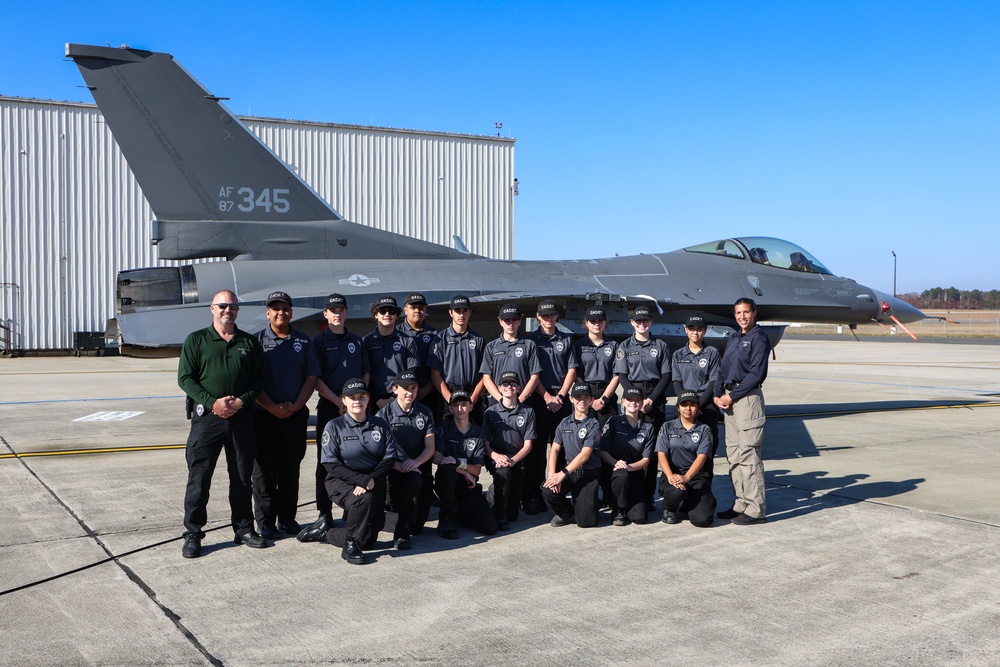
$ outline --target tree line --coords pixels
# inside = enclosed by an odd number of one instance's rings
[[[971,309],[1000,310],[1000,290],[995,289],[986,292],[979,290],[960,290],[954,287],[945,288],[935,287],[918,294],[914,292],[896,295],[902,300],[920,309]]]

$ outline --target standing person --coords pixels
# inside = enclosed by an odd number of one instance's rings
[[[579,527],[593,527],[597,522],[600,460],[599,453],[600,426],[595,417],[589,415],[593,400],[590,388],[586,383],[575,383],[569,393],[575,411],[559,424],[548,456],[548,474],[543,486],[543,498],[555,515],[549,524],[555,527],[565,526],[575,521]],[[564,451],[566,465],[558,469],[560,451]],[[573,495],[572,503],[567,497],[568,492]]]
[[[487,409],[484,416],[484,429],[486,433],[486,465],[493,479],[493,508],[499,531],[509,530],[509,523],[518,519],[524,473],[523,462],[532,450],[535,437],[535,414],[531,408],[520,403],[518,399],[522,384],[516,373],[507,370],[500,378],[501,401]]]
[[[351,564],[365,564],[368,560],[362,549],[372,548],[384,523],[384,509],[386,478],[396,461],[396,448],[390,427],[383,418],[368,413],[369,396],[366,384],[360,377],[346,381],[341,394],[347,412],[326,424],[321,440],[323,464],[327,471],[326,485],[331,501],[344,510],[345,526],[331,527],[327,532],[326,541],[333,545],[342,547],[341,557]]]
[[[574,345],[579,364],[576,378],[590,384],[594,398],[593,409],[602,428],[612,415],[618,414],[617,391],[620,380],[614,372],[616,343],[604,336],[607,318],[605,309],[600,306],[591,306],[585,314],[584,323],[588,333],[576,340]]]
[[[719,413],[714,401],[714,389],[718,378],[721,355],[717,349],[703,344],[707,328],[704,317],[697,315],[690,316],[685,325],[685,332],[688,338],[688,343],[674,351],[672,356],[671,371],[674,390],[677,397],[685,390],[696,391],[699,396],[699,420],[709,426],[712,436],[713,448],[706,464],[706,469],[709,475],[713,475],[713,460],[718,448],[719,439],[718,434]],[[679,402],[676,410],[679,416]]]
[[[666,389],[670,386],[671,374],[670,368],[671,358],[667,345],[650,334],[652,312],[648,306],[639,305],[634,310],[631,322],[635,333],[619,344],[616,355],[615,372],[623,389],[638,388],[644,393],[642,411],[651,418],[655,429],[659,430],[665,420]],[[648,465],[645,480],[647,510],[652,511],[656,480],[656,468]]]
[[[721,362],[720,375],[721,382],[715,385],[715,403],[725,416],[726,436],[726,454],[735,496],[733,507],[718,514],[719,518],[730,519],[737,525],[750,525],[766,522],[766,505],[764,472],[761,456],[765,418],[765,405],[761,387],[766,378],[771,347],[769,339],[756,322],[756,303],[750,298],[741,298],[735,302],[734,315],[740,331],[730,334]]]
[[[519,330],[522,319],[522,312],[517,304],[509,303],[504,305],[499,309],[498,320],[502,331],[501,336],[486,345],[480,371],[483,375],[484,388],[495,403],[503,399],[496,382],[506,371],[512,371],[518,374],[518,378],[527,378],[518,398],[524,404],[534,391],[539,379],[540,369],[535,342],[519,335]]]
[[[396,446],[398,459],[389,473],[388,482],[389,497],[397,514],[396,526],[394,532],[394,545],[397,550],[408,550],[411,546],[411,535],[420,533],[429,510],[428,506],[419,511],[422,481],[421,468],[424,464],[429,464],[435,452],[434,420],[431,411],[425,405],[415,402],[419,391],[417,376],[413,371],[402,371],[393,381],[393,389],[396,399],[377,412],[390,426]],[[420,525],[416,526],[417,516],[423,516]]]
[[[418,366],[418,353],[412,339],[400,333],[396,327],[397,318],[401,312],[394,297],[386,295],[381,297],[369,307],[376,322],[376,329],[363,338],[369,358],[371,373],[369,384],[371,399],[369,409],[373,414],[393,400],[392,380],[402,370],[415,370]]]
[[[485,341],[480,334],[469,327],[472,311],[471,299],[464,295],[455,295],[449,305],[450,326],[440,332],[428,356],[432,383],[440,395],[439,408],[435,415],[440,422],[446,405],[450,402],[451,392],[457,389],[468,391],[474,407],[472,417],[473,422],[480,421],[476,411],[481,409],[480,399],[485,389],[481,369],[484,357]]]
[[[698,527],[706,527],[712,524],[716,507],[716,500],[712,492],[712,477],[707,469],[713,448],[709,426],[697,421],[700,396],[696,391],[684,390],[678,397],[679,418],[666,423],[660,433],[656,443],[658,463],[663,473],[660,484],[664,503],[663,523],[676,524],[679,520],[678,511],[686,512],[691,523]]]
[[[404,302],[404,311],[405,319],[397,327],[398,331],[403,335],[411,339],[416,349],[418,364],[415,370],[419,387],[418,400],[429,408],[433,409],[434,405],[430,395],[434,387],[431,380],[428,362],[430,351],[437,339],[439,331],[434,327],[426,324],[427,304],[425,296],[421,293],[413,292],[408,295]]]
[[[260,535],[266,539],[278,539],[278,529],[287,534],[296,535],[302,530],[296,520],[299,489],[299,472],[306,450],[306,435],[309,413],[306,403],[312,395],[320,373],[319,365],[309,337],[291,327],[292,299],[286,292],[272,292],[266,299],[266,315],[269,325],[256,335],[263,349],[267,367],[267,384],[256,400],[254,413],[257,447],[253,476],[253,492],[256,505],[255,515]]]
[[[560,332],[557,328],[559,313],[556,303],[550,299],[543,299],[536,310],[539,328],[524,337],[535,342],[538,359],[541,369],[538,382],[527,404],[535,411],[536,435],[533,447],[525,463],[525,476],[522,498],[522,505],[527,513],[537,513],[545,507],[541,494],[541,485],[545,478],[546,452],[558,424],[573,411],[567,394],[574,383],[579,365],[571,336]]]
[[[604,468],[610,471],[610,481],[615,507],[614,526],[624,526],[631,522],[642,524],[647,522],[648,515],[645,501],[644,484],[645,472],[653,455],[655,440],[655,431],[651,420],[645,417],[641,410],[643,398],[641,391],[634,387],[623,392],[622,401],[624,413],[610,418],[604,427],[600,442],[600,458],[605,464]]]
[[[435,489],[440,500],[438,531],[444,539],[458,539],[457,523],[462,523],[485,535],[495,535],[498,528],[493,512],[483,494],[478,479],[484,461],[486,446],[484,432],[470,420],[471,403],[469,394],[463,390],[452,391],[449,407],[453,419],[443,420],[436,433],[434,462],[437,466],[435,478]]]
[[[312,341],[319,362],[321,374],[316,387],[319,397],[317,406],[316,439],[319,443],[327,423],[342,414],[344,406],[340,393],[347,380],[361,377],[367,384],[370,376],[370,362],[362,340],[358,335],[348,330],[346,324],[348,317],[347,302],[344,296],[334,292],[327,297],[324,312],[328,327]],[[298,533],[297,540],[304,542],[325,540],[326,533],[333,526],[332,503],[326,490],[326,470],[321,461],[322,447],[317,445],[316,500],[318,519]]]
[[[184,504],[185,508],[183,558],[198,558],[201,554],[202,527],[207,523],[207,506],[214,469],[221,451],[225,449],[229,482],[229,495],[235,543],[261,549],[269,545],[253,528],[252,477],[256,443],[252,410],[254,399],[264,388],[267,380],[264,353],[257,339],[237,328],[235,323],[239,308],[238,298],[232,291],[224,290],[214,295],[210,308],[213,318],[211,326],[188,335],[183,344],[178,365],[178,384],[194,407],[186,450],[188,473]]]

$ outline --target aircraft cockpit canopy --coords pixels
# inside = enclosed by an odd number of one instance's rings
[[[832,275],[832,273],[813,256],[802,248],[792,243],[779,239],[767,237],[743,237],[743,238],[719,240],[684,248],[688,252],[718,255],[750,261],[754,263],[802,272]]]

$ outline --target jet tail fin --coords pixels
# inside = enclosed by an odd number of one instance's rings
[[[221,256],[268,259],[460,257],[462,253],[447,247],[348,222],[252,133],[220,102],[224,99],[211,94],[168,54],[135,49],[66,44],[66,56],[74,59],[157,218],[153,238],[162,259],[184,259]]]

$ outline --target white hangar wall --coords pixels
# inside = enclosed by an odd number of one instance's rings
[[[74,348],[74,332],[103,332],[107,320],[115,316],[115,277],[119,270],[180,263],[158,260],[150,242],[152,213],[96,105],[0,97],[0,326],[0,350],[10,346],[22,350],[53,350]],[[258,118],[241,118],[254,133],[348,220],[454,247],[456,234],[473,253],[500,259],[513,258],[514,200],[514,139]]]

